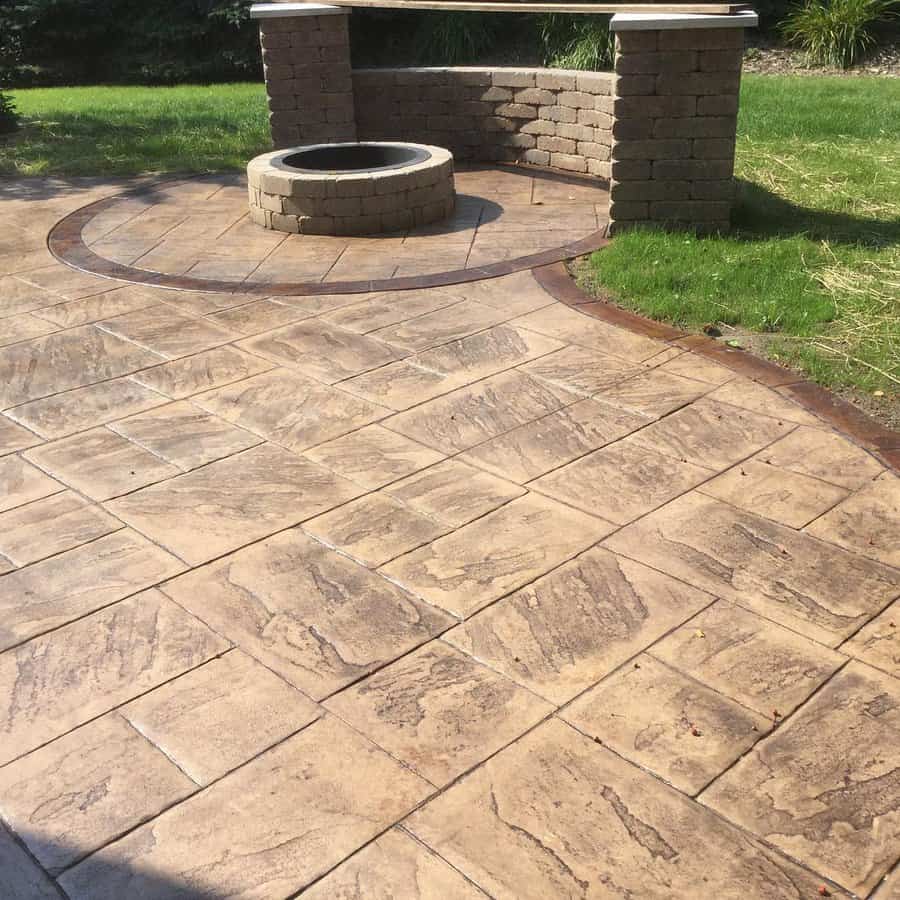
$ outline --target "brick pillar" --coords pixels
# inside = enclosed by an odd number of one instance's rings
[[[707,232],[729,229],[734,187],[733,178],[737,114],[745,27],[757,25],[755,12],[729,16],[618,14],[611,20],[616,36],[615,70],[616,74],[611,156],[610,208],[610,233],[637,226],[675,227]]]
[[[314,143],[356,141],[348,22],[349,8],[303,3],[260,3],[251,7],[251,17],[258,19],[273,144],[277,149]]]

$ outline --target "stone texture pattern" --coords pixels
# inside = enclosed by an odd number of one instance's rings
[[[737,115],[744,36],[742,27],[681,30],[617,31],[615,56],[616,94],[613,110],[610,189],[610,228],[613,232],[637,226],[658,225],[690,228],[707,233],[730,228]]]
[[[456,159],[527,163],[609,178],[614,79],[611,74],[537,69],[481,68],[448,68],[362,69],[353,71],[356,124],[359,140],[403,140],[422,141],[451,149]]]
[[[268,229],[290,233],[331,235],[376,234],[384,232],[400,232],[438,222],[451,216],[455,207],[455,198],[452,154],[444,148],[417,143],[415,148],[428,153],[428,158],[396,168],[341,174],[298,171],[285,167],[290,155],[278,151],[255,157],[247,166],[250,219]]]
[[[52,181],[38,203],[2,198],[16,272],[0,284],[0,333],[20,336],[0,350],[0,751],[0,896],[14,900],[199,897],[428,898],[635,897],[803,900],[819,896],[896,898],[899,849],[900,583],[896,476],[876,457],[793,402],[717,362],[558,304],[529,271],[445,287],[289,296],[123,288],[54,263],[43,248],[46,227],[117,185]],[[117,221],[89,223],[92,241],[134,221],[116,253],[185,223],[158,207],[207,197],[223,234],[209,245],[230,265],[245,252],[301,269],[335,238],[274,236],[231,214],[247,197],[239,178],[160,183],[151,199],[123,198]],[[489,238],[510,247],[560,216],[558,198],[585,194],[572,181],[489,169],[472,181],[481,197],[514,198],[508,227],[487,220]],[[433,263],[458,234],[390,237],[378,252]],[[373,241],[344,239],[345,274],[367,278]],[[187,225],[158,256],[199,253]],[[37,334],[24,316],[58,323],[58,330]]]
[[[356,139],[351,72],[348,19],[349,10],[334,14],[260,19],[260,41],[268,101],[271,133],[276,148],[316,143],[351,141]]]

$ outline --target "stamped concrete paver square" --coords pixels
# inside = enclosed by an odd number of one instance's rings
[[[758,454],[758,458],[763,462],[805,475],[816,477],[849,490],[855,490],[877,477],[884,468],[869,454],[845,438],[832,432],[803,426]]]
[[[465,376],[467,381],[474,381],[543,356],[563,346],[560,342],[535,333],[505,325],[501,325],[416,354],[410,361],[424,369],[458,377]]]
[[[179,399],[214,388],[229,384],[272,369],[275,364],[230,346],[217,348],[142,370],[133,376],[133,380],[173,399]]]
[[[127,378],[119,378],[40,399],[18,406],[10,411],[11,416],[47,439],[66,437],[79,431],[85,431],[113,420],[134,414],[165,403],[166,397]]]
[[[579,400],[578,395],[562,388],[540,381],[515,370],[495,375],[391,417],[384,422],[386,427],[448,454],[461,451]]]
[[[463,459],[502,476],[521,483],[525,483],[646,425],[650,420],[641,416],[590,400],[584,399],[553,413],[511,430],[472,448],[461,455]]]
[[[466,384],[465,376],[453,377],[425,369],[416,364],[415,358],[408,358],[378,368],[342,382],[341,388],[353,394],[396,411],[402,411],[451,391]]]
[[[750,459],[739,464],[698,488],[703,493],[748,511],[788,526],[799,529],[837,504],[848,495],[845,490],[829,483]]]
[[[388,494],[378,492],[359,498],[304,523],[304,530],[329,546],[336,548],[369,567],[377,567],[446,533],[450,528],[406,506]]]
[[[281,364],[297,368],[302,372],[324,383],[331,384],[392,362],[407,355],[372,337],[341,328],[322,319],[315,318],[303,320],[240,342],[240,347]]]
[[[578,698],[560,713],[563,719],[628,759],[653,772],[688,794],[695,794],[751,747],[771,725],[768,720],[647,655],[642,655],[632,664],[625,666]]]
[[[182,470],[188,470],[247,449],[262,442],[262,437],[234,426],[186,401],[182,401],[160,407],[112,424],[111,429]]]
[[[254,335],[280,327],[312,314],[267,300],[261,300],[212,314],[208,317],[214,324],[244,335]]]
[[[741,407],[761,414],[804,425],[818,426],[822,422],[817,416],[805,410],[796,403],[773,390],[746,378],[737,378],[709,393],[709,399]]]
[[[65,298],[53,292],[48,291],[34,284],[15,276],[2,276],[0,280],[0,316],[10,316],[28,312],[62,302]]]
[[[58,330],[57,326],[29,313],[21,313],[16,315],[0,318],[0,347],[39,337]]]
[[[384,573],[431,603],[461,617],[467,617],[487,604],[555,567],[598,541],[614,528],[609,522],[583,514],[536,494],[528,494],[425,546],[400,557],[383,567]]]
[[[374,490],[442,460],[443,455],[403,436],[388,430],[374,423],[308,450],[303,455],[368,489]]]
[[[862,555],[870,557],[900,569],[900,477],[890,472],[886,472],[875,480],[829,511],[806,528],[808,533]]]
[[[366,898],[401,898],[411,900],[485,900],[486,895],[457,871],[401,829],[395,827],[362,849],[304,892],[304,900],[362,900]]]
[[[18,456],[0,457],[0,512],[26,504],[63,490],[63,485],[48,476],[35,466]]]
[[[6,900],[59,900],[60,894],[54,883],[45,872],[13,837],[5,827],[0,826],[0,870],[3,874],[3,886],[6,893]]]
[[[63,491],[0,514],[0,552],[18,566],[23,566],[87,543],[124,527],[122,523],[96,505],[71,491]]]
[[[159,307],[159,296],[146,289],[130,286],[112,290],[98,295],[65,302],[39,310],[35,314],[61,328],[69,328],[99,321],[149,307],[155,307],[157,312],[166,313],[165,307]]]
[[[189,355],[229,342],[238,336],[235,332],[220,327],[207,320],[184,314],[170,307],[149,307],[99,322],[97,327],[147,348],[167,359],[172,359]]]
[[[392,755],[437,786],[444,785],[515,739],[553,711],[552,705],[441,641],[433,641],[328,700],[325,705]]]
[[[702,399],[668,416],[635,435],[634,441],[642,447],[655,450],[686,461],[716,469],[724,469],[749,456],[790,431],[793,425],[776,419]]]
[[[417,352],[458,339],[498,324],[510,318],[508,313],[470,300],[466,300],[373,332],[375,336],[393,346],[408,352]]]
[[[358,302],[324,314],[323,319],[342,328],[361,333],[367,333],[418,317],[461,301],[464,297],[452,289],[437,288],[432,290],[410,291],[392,291],[373,294]]]
[[[666,636],[649,650],[653,655],[719,692],[772,719],[787,715],[814,693],[847,659],[844,655],[726,601],[720,600]]]
[[[131,828],[155,816],[165,808],[197,791],[195,783],[115,712],[82,726],[53,742],[0,769],[0,806],[6,819],[42,865],[51,872],[58,872]]]
[[[298,372],[276,369],[197,396],[192,401],[197,405],[241,427],[297,452],[328,441],[389,415],[390,411],[338,389],[332,388]]]
[[[425,642],[448,627],[453,621],[444,613],[421,602],[402,589],[355,562],[337,554],[294,528],[171,581],[163,588],[168,595],[296,687],[319,700]]]
[[[449,642],[557,705],[567,702],[714,600],[703,592],[653,570],[595,547],[486,609],[445,635]]]
[[[208,893],[273,900],[288,896],[324,873],[415,807],[431,790],[428,784],[331,716],[312,725],[225,778],[104,849],[65,874],[60,881],[72,900],[118,900],[126,895],[162,898],[165,890],[196,896]],[[154,873],[165,873],[169,888],[162,887]]]
[[[642,372],[617,383],[600,387],[594,396],[599,400],[654,417],[660,417],[686,406],[704,395],[709,390],[709,386],[700,381],[669,373],[662,368]]]
[[[105,427],[101,427],[52,442],[29,451],[28,458],[66,484],[96,500],[105,500],[128,493],[178,474],[181,470],[135,443]]]
[[[578,346],[566,345],[561,349],[521,366],[521,370],[527,374],[574,391],[588,397],[630,378],[644,369],[638,364]]]
[[[636,897],[689,897],[704,896],[722,898],[764,897],[768,900],[788,900],[815,895],[820,882],[782,855],[769,851],[688,798],[625,761],[557,719],[539,727],[416,812],[408,820],[409,831],[494,897],[539,900],[550,897],[604,897],[613,892]]]
[[[588,317],[574,309],[558,304],[553,304],[512,320],[511,324],[553,337],[566,342],[578,345],[632,362],[643,362],[663,350],[665,345],[657,341],[619,328],[597,319]]]
[[[305,726],[318,717],[321,711],[315,704],[268,669],[240,650],[235,649],[180,676],[121,708],[121,713],[137,730],[158,747],[199,785],[209,784]]]
[[[87,325],[16,344],[0,349],[0,408],[5,408],[43,397],[117,377],[160,362],[160,355],[93,326]]]
[[[457,457],[439,463],[386,486],[384,490],[410,506],[450,526],[457,528],[499,507],[526,492],[524,488],[461,462]]]
[[[618,532],[605,543],[609,547],[745,607],[834,648],[900,593],[900,572],[839,549],[818,540],[698,494],[692,494],[679,499]]]
[[[900,598],[867,624],[840,648],[842,652],[847,653],[873,666],[900,678]]]
[[[115,515],[192,565],[197,565],[345,502],[362,492],[357,486],[323,468],[273,445],[264,444],[107,503],[107,508]]]
[[[900,829],[900,805],[897,786],[900,781],[900,681],[855,661],[833,678],[814,698],[701,795],[701,802],[857,894],[867,895],[896,860]]]
[[[0,764],[6,763],[121,704],[225,651],[230,644],[155,590],[149,590],[34,639],[0,655]]]
[[[32,432],[14,422],[9,418],[0,413],[0,457],[18,450],[40,444],[40,438]]]
[[[620,525],[628,522],[688,491],[711,477],[712,472],[708,469],[626,441],[593,452],[534,481],[531,486],[536,490]]]
[[[180,561],[154,544],[129,529],[123,529],[14,572],[0,580],[0,649],[5,649],[160,582],[184,569]]]

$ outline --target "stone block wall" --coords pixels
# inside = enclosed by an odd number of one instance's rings
[[[272,139],[276,148],[324,142],[356,141],[347,11],[342,10],[337,14],[312,15],[260,19],[260,39],[267,92]]]
[[[355,70],[352,75],[358,140],[406,140],[448,147],[457,159],[527,163],[609,178],[610,156],[614,79],[612,73],[594,73],[540,69],[498,68],[408,68]]]
[[[610,201],[611,231],[619,231],[639,225],[661,225],[705,231],[727,230],[732,205],[735,140],[744,34],[742,27],[680,30],[635,30],[616,33],[616,96],[613,106]]]
[[[276,148],[331,141],[400,140],[447,147],[457,159],[531,164],[610,179],[610,232],[641,226],[685,227],[707,232],[728,229],[733,195],[734,154],[744,30],[757,24],[756,13],[747,11],[729,16],[652,13],[616,14],[610,24],[617,37],[614,74],[518,68],[425,68],[351,70],[347,7],[315,6],[288,0],[252,6],[251,15],[259,19],[273,139]]]

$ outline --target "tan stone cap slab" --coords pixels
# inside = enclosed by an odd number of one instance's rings
[[[327,4],[307,3],[292,3],[275,2],[253,4],[250,9],[250,19],[260,19],[309,16],[316,16],[340,14],[349,15],[352,9],[346,7],[341,7]]]
[[[671,30],[679,30],[721,28],[739,28],[758,27],[758,14],[750,9],[729,15],[708,15],[680,12],[658,13],[616,13],[611,20],[610,27],[612,31]]]

